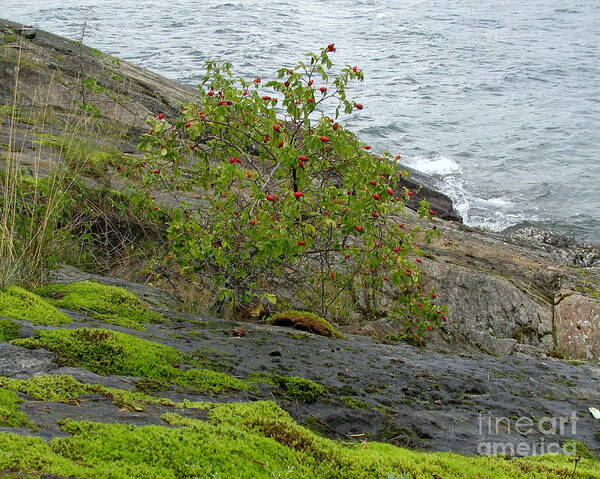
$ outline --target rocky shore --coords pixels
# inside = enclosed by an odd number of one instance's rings
[[[420,348],[393,341],[398,325],[386,317],[369,322],[357,314],[338,326],[345,337],[333,339],[284,327],[185,313],[187,299],[180,285],[164,283],[156,287],[143,284],[143,274],[130,268],[114,268],[109,275],[86,272],[68,265],[58,270],[52,281],[66,284],[86,280],[126,289],[163,316],[164,321],[144,325],[143,331],[107,323],[85,311],[62,308],[72,322],[58,326],[20,320],[0,309],[0,317],[17,320],[20,338],[34,338],[42,331],[101,327],[174,348],[212,370],[252,384],[248,388],[198,392],[168,384],[153,392],[148,377],[126,374],[100,374],[48,349],[0,341],[0,377],[25,380],[38,376],[70,377],[81,384],[149,393],[162,401],[120,405],[102,388],[58,400],[42,399],[18,389],[21,410],[35,427],[1,427],[0,431],[46,439],[71,437],[64,419],[142,426],[165,424],[164,415],[177,411],[183,418],[207,420],[211,407],[186,407],[199,403],[229,404],[273,400],[302,425],[328,438],[353,441],[374,440],[423,451],[449,451],[469,456],[490,452],[484,448],[497,443],[508,456],[530,455],[513,450],[516,444],[540,452],[544,444],[578,440],[592,456],[600,457],[600,423],[587,409],[600,406],[600,251],[547,232],[528,230],[499,234],[466,227],[446,196],[434,190],[432,180],[414,171],[404,185],[418,192],[413,202],[426,198],[438,213],[434,223],[443,235],[424,247],[425,287],[434,286],[449,310],[449,321],[429,338],[428,347]],[[42,174],[60,162],[60,151],[39,141],[40,135],[61,135],[81,101],[95,106],[103,130],[116,132],[109,146],[128,156],[137,154],[136,143],[147,116],[159,112],[174,116],[181,102],[193,97],[195,90],[56,35],[0,20],[0,159],[2,169],[5,154],[17,156],[21,167]],[[527,466],[491,477],[600,477],[600,466],[592,460],[588,475],[560,475],[548,465],[528,476]],[[84,183],[91,188],[123,190],[123,181],[108,170],[84,173]],[[294,397],[276,378],[281,376],[307,379],[317,385],[310,399]],[[367,473],[340,477],[489,477],[434,469],[408,476]],[[548,418],[570,418],[569,427],[548,434],[537,426]],[[17,471],[13,462],[4,464],[0,447],[0,470],[37,473],[48,472],[30,468]],[[521,418],[529,418],[535,426],[520,434],[514,424]],[[507,418],[500,428],[482,426],[482,418]],[[419,225],[423,220],[407,209],[406,224]],[[92,133],[87,139],[99,145],[108,140]],[[267,469],[262,460],[243,458],[247,463]],[[144,238],[152,237],[152,227],[142,226]],[[291,477],[284,475],[248,475],[242,477]],[[174,199],[156,192],[166,205]]]
[[[484,453],[489,444],[528,444],[531,450],[540,450],[544,442],[582,441],[597,453],[598,422],[586,409],[600,403],[600,367],[591,363],[575,364],[549,359],[539,360],[517,355],[510,358],[418,348],[403,344],[386,344],[369,337],[349,335],[341,339],[332,339],[288,328],[230,321],[204,316],[194,316],[159,310],[167,319],[164,323],[148,325],[143,332],[106,324],[83,313],[66,311],[73,321],[67,328],[107,328],[176,348],[187,354],[202,352],[204,359],[219,370],[240,378],[247,378],[254,373],[278,374],[309,379],[325,386],[327,391],[310,404],[284,397],[278,389],[268,385],[251,394],[243,391],[222,396],[164,391],[159,394],[174,401],[247,401],[275,399],[301,423],[314,426],[331,438],[362,437],[424,450],[449,451],[469,455]],[[142,425],[161,424],[160,416],[169,410],[168,406],[147,407],[142,411],[119,411],[108,398],[84,397],[77,405],[26,400],[20,408],[40,430],[35,433],[46,439],[65,435],[57,425],[67,418]],[[140,378],[116,375],[102,376],[85,369],[65,366],[52,354],[2,343],[0,347],[0,376],[25,379],[35,375],[69,375],[81,382],[135,391]],[[514,422],[524,416],[537,422],[545,418],[566,418],[575,413],[576,428],[567,427],[563,434],[546,435],[535,427],[525,438],[514,429]],[[121,281],[121,286],[158,305],[172,304],[173,296],[158,289]],[[58,276],[59,280],[87,280],[91,276],[69,268]],[[22,335],[31,337],[40,329],[54,328],[21,321]],[[499,429],[483,426],[482,418],[509,418],[510,428],[503,423]],[[244,335],[236,335],[236,328],[243,328]]]

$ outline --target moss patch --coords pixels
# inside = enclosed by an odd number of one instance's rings
[[[144,323],[159,322],[163,320],[161,315],[151,310],[136,296],[122,288],[105,285],[89,281],[84,281],[67,284],[54,284],[46,286],[37,292],[57,306],[76,311],[85,312],[96,318],[111,324],[142,330]]]
[[[226,360],[227,354],[221,351],[208,347],[204,347],[198,349],[189,355],[188,359],[189,363],[195,367],[224,372],[232,370],[234,366],[233,360],[227,359]]]
[[[34,427],[24,413],[19,410],[19,406],[22,401],[14,392],[0,387],[0,426],[5,427],[22,427],[34,429]]]
[[[189,369],[191,370],[182,371],[180,375],[173,380],[174,383],[182,387],[195,391],[201,391],[207,393],[217,393],[227,391],[244,390],[248,390],[252,389],[248,383],[224,373],[206,369]]]
[[[594,454],[590,450],[588,446],[582,441],[574,440],[565,440],[561,445],[565,450],[570,452],[575,456],[577,456],[588,459],[594,460],[595,458]]]
[[[366,402],[356,398],[349,396],[343,396],[339,397],[340,402],[341,401],[348,407],[352,409],[356,409],[365,410],[371,408],[371,406],[367,403]]]
[[[0,341],[8,342],[19,337],[19,328],[15,322],[7,318],[0,317]]]
[[[312,313],[293,310],[288,310],[276,314],[270,317],[267,321],[271,324],[281,326],[290,326],[302,330],[328,337],[336,338],[342,336],[340,332],[335,328],[326,320]]]
[[[0,386],[15,391],[21,392],[37,400],[55,402],[66,402],[74,400],[87,393],[91,392],[89,386],[77,381],[71,376],[35,376],[26,380],[22,380],[3,377],[0,377]]]
[[[120,424],[104,424],[67,420],[61,427],[72,436],[56,438],[48,443],[39,438],[0,433],[0,470],[34,475],[51,474],[67,477],[88,477],[96,479],[192,479],[197,477],[254,479],[258,478],[371,479],[394,477],[461,479],[481,477],[495,479],[600,479],[599,463],[589,458],[582,458],[575,472],[570,458],[566,456],[544,456],[507,460],[502,456],[466,457],[448,453],[428,453],[412,451],[378,443],[341,443],[324,438],[299,425],[284,411],[272,402],[259,401],[251,403],[214,404],[208,409],[209,421],[201,421],[170,413],[162,416],[167,423],[177,427],[155,426],[138,427]]]
[[[317,400],[319,396],[325,395],[327,391],[324,386],[308,379],[294,376],[284,376],[273,374],[256,373],[249,376],[249,380],[256,382],[261,382],[275,386],[279,389],[279,393],[287,399],[296,400],[307,403],[311,403]]]
[[[86,368],[98,374],[105,375],[117,374],[158,378],[169,378],[174,376],[173,364],[178,363],[183,359],[183,354],[174,348],[163,345],[111,330],[82,328],[71,330],[54,330],[38,331],[35,338],[26,338],[13,341],[14,344],[31,348],[43,348],[57,353],[62,364],[70,366],[77,366]]]
[[[70,366],[83,367],[102,375],[128,375],[170,382],[197,392],[214,393],[236,390],[250,390],[252,385],[224,373],[201,369],[179,369],[173,366],[180,364],[184,359],[184,355],[174,348],[111,330],[82,328],[84,329],[38,331],[35,338],[26,338],[13,341],[14,344],[31,348],[43,348],[57,353],[62,364]]]
[[[69,316],[60,311],[55,307],[38,296],[19,287],[13,286],[0,291],[0,316],[5,316],[19,320],[24,320],[43,325],[58,325],[71,322]]]
[[[23,380],[0,377],[0,387],[5,388],[10,392],[21,392],[36,400],[48,402],[70,402],[78,400],[83,395],[97,393],[111,400],[116,406],[134,411],[142,411],[146,405],[162,405],[181,408],[186,407],[191,408],[195,406],[181,403],[176,403],[169,399],[160,397],[152,396],[139,392],[112,388],[97,384],[87,384],[79,382],[71,376],[65,375],[48,376],[36,376]]]

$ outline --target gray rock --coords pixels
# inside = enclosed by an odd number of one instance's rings
[[[600,266],[600,247],[579,242],[572,238],[564,235],[531,227],[505,231],[506,237],[514,241],[520,241],[531,246],[532,241],[536,243],[542,248],[550,252],[559,253],[563,260],[579,267],[586,267]]]
[[[541,301],[523,291],[505,278],[483,273],[460,266],[425,260],[422,267],[427,272],[426,286],[434,286],[450,310],[448,322],[443,330],[447,333],[442,340],[455,346],[459,346],[466,343],[489,353],[504,355],[510,353],[517,342],[534,346],[547,350],[553,346],[553,322],[552,305]]]
[[[62,431],[58,423],[63,419],[82,420],[102,423],[127,424],[139,426],[154,425],[165,425],[164,421],[160,420],[160,415],[172,411],[172,408],[162,407],[149,407],[142,411],[133,412],[120,410],[109,400],[99,395],[88,395],[79,399],[77,405],[54,402],[28,401],[22,404],[21,409],[39,429],[45,439],[68,436],[68,434]]]
[[[415,211],[419,208],[419,201],[426,200],[431,204],[431,208],[436,212],[435,216],[443,220],[461,222],[462,224],[462,218],[455,208],[451,199],[446,195],[437,190],[435,184],[435,179],[416,170],[402,165],[402,168],[410,172],[410,176],[399,181],[398,188],[401,189],[405,187],[416,193],[406,202],[406,206]]]
[[[0,343],[0,376],[5,376],[20,379],[26,378],[32,375],[46,374],[57,367],[52,361],[54,355],[48,351],[40,350],[32,350],[5,343]]]

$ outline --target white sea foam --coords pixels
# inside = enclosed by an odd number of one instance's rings
[[[498,232],[527,220],[536,220],[530,215],[515,213],[515,204],[505,197],[496,197],[486,198],[479,196],[473,187],[467,186],[462,174],[463,170],[457,161],[447,156],[439,155],[433,157],[419,156],[403,159],[403,164],[425,174],[432,176],[437,180],[435,186],[439,191],[447,195],[452,201],[456,210],[462,217],[466,225]]]
[[[440,175],[442,176],[460,174],[462,173],[462,169],[458,163],[452,158],[442,155],[438,155],[434,157],[417,156],[408,158],[402,161],[405,165],[428,175]]]

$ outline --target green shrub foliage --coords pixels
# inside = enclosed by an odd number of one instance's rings
[[[150,189],[168,190],[175,195],[183,191],[194,191],[200,197],[200,206],[187,205],[173,211],[169,221],[168,237],[173,256],[182,272],[207,274],[218,283],[221,299],[239,304],[254,301],[262,294],[265,279],[284,279],[311,294],[323,316],[353,286],[394,296],[394,314],[401,319],[415,319],[415,335],[438,323],[444,311],[430,300],[432,293],[420,290],[420,273],[415,262],[420,262],[419,243],[428,242],[437,231],[403,225],[404,203],[413,192],[396,187],[403,174],[391,153],[374,154],[370,145],[363,144],[342,124],[342,116],[358,114],[364,107],[346,97],[348,83],[363,80],[362,70],[349,65],[334,73],[328,47],[290,68],[279,69],[276,81],[234,79],[228,63],[208,62],[198,101],[183,106],[178,117],[168,121],[162,113],[149,120],[150,130],[143,136],[140,147],[147,152],[145,185]],[[424,218],[434,213],[424,201],[418,213]]]

